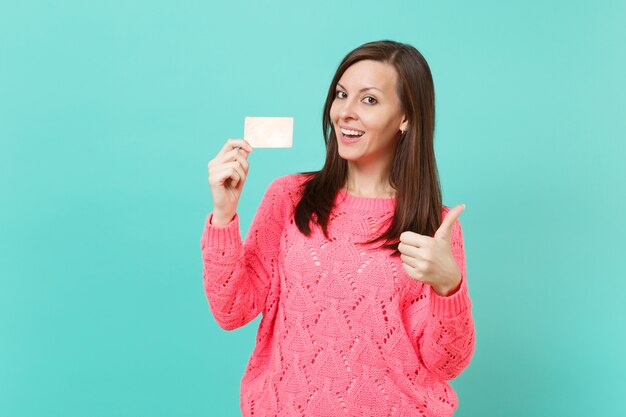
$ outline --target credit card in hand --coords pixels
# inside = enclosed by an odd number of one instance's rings
[[[253,148],[285,148],[292,147],[293,121],[293,117],[245,117],[244,128],[244,139],[249,142]]]

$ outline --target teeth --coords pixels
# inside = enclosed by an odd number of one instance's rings
[[[341,128],[341,132],[347,135],[359,135],[359,136],[364,134],[364,132],[352,130],[349,130]]]

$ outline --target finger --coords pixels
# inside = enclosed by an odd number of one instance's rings
[[[222,180],[222,185],[226,187],[229,180],[230,180],[229,186],[236,188],[241,179],[241,172],[237,170],[235,166],[229,166],[224,168],[221,176]]]
[[[252,152],[253,148],[251,144],[246,139],[242,139],[246,146],[244,147],[248,152]]]
[[[218,153],[218,156],[223,156],[228,152],[232,150],[237,148],[241,148],[249,152],[252,152],[252,147],[246,140],[242,139],[235,139],[229,138],[226,142],[222,148]]]
[[[465,204],[461,204],[448,211],[445,217],[440,226],[436,232],[433,238],[441,238],[449,240],[451,236],[453,224],[458,218],[465,208]]]
[[[231,186],[235,188],[236,188],[238,184],[239,184],[241,179],[241,175],[239,171],[236,169],[234,169],[231,174],[229,178],[231,178]]]
[[[246,176],[249,170],[249,164],[246,158],[240,158],[242,159],[238,159],[238,160],[244,171]]]
[[[422,274],[421,274],[414,268],[409,265],[402,263],[403,268],[410,277],[418,281],[422,282]]]
[[[412,258],[421,260],[425,258],[424,253],[424,249],[401,242],[398,245],[398,249],[400,253]]]
[[[404,243],[411,246],[420,247],[424,247],[428,246],[432,244],[432,237],[423,235],[410,231],[405,231],[400,234],[400,242]]]
[[[226,153],[220,157],[219,162],[220,163],[230,162],[238,160],[247,160],[249,153],[245,148],[234,148]]]
[[[229,173],[238,172],[240,175],[240,177],[244,177],[245,175],[243,168],[239,162],[240,161],[234,161],[232,162],[228,162],[224,164],[224,166]]]
[[[249,164],[247,160],[248,152],[242,148],[243,149],[236,149],[233,151],[232,160],[240,163],[243,168],[244,172],[247,173],[249,168]]]
[[[240,164],[238,164],[233,167],[235,172],[237,175],[238,179],[236,180],[232,183],[233,187],[237,187],[241,182],[242,185],[245,180],[246,175],[243,169]]]
[[[230,162],[243,161],[241,165],[247,166],[248,164],[247,160],[248,152],[243,148],[236,148],[231,150],[224,154],[216,156],[216,158],[209,163],[209,167],[218,167]]]
[[[401,254],[400,257],[404,263],[411,267],[415,269],[418,267],[418,264],[415,258],[412,257],[404,254]]]
[[[242,176],[246,177],[245,176],[237,162],[230,162],[211,168],[209,172],[209,183],[213,185],[221,185],[225,186],[226,182],[230,177],[232,181],[231,185],[235,186]]]
[[[407,265],[412,267],[416,274],[420,276],[424,276],[428,271],[429,270],[429,266],[428,262],[425,261],[420,259],[414,259],[412,263],[408,263]]]
[[[224,186],[228,179],[232,173],[232,169],[230,167],[223,165],[215,166],[209,169],[209,184],[213,186]]]
[[[228,175],[231,179],[231,186],[236,187],[241,182],[242,184],[245,179],[246,175],[241,165],[237,162],[230,162],[223,165],[226,167]]]
[[[237,155],[241,155],[247,158],[251,152],[248,148],[242,147],[237,147],[232,151]]]

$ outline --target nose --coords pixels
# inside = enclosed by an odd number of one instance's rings
[[[339,114],[342,119],[352,118],[356,118],[356,115],[354,109],[354,105],[352,101],[353,100],[347,99],[345,100],[344,100],[341,106]]]

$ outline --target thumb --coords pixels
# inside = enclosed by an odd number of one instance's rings
[[[461,204],[448,211],[442,223],[436,232],[433,238],[439,238],[443,239],[450,240],[453,225],[465,208],[465,204]]]

